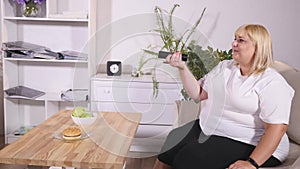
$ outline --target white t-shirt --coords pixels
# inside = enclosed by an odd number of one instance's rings
[[[290,87],[286,81],[276,70],[269,68],[263,73],[258,75],[242,76],[238,65],[236,65],[234,60],[226,60],[219,63],[215,68],[198,81],[202,87],[208,94],[208,98],[202,106],[200,116],[200,125],[203,131],[207,135],[215,135],[222,136],[253,145],[257,145],[265,131],[263,122],[274,124],[288,124],[292,99],[295,91]],[[281,161],[283,161],[287,157],[289,149],[289,142],[286,134],[285,134],[273,155]]]

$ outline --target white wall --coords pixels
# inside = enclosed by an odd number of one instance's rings
[[[214,0],[179,0],[175,1],[167,0],[127,0],[123,1],[117,0],[110,0],[110,6],[111,8],[109,16],[111,22],[115,22],[121,19],[127,18],[135,15],[139,15],[149,13],[153,13],[154,7],[158,6],[169,11],[174,4],[177,3],[181,5],[174,13],[175,17],[181,18],[187,22],[194,23],[199,16],[203,8],[208,7],[203,21],[199,28],[199,29],[210,41],[213,47],[221,49],[230,49],[234,32],[238,26],[247,23],[257,23],[265,25],[270,32],[273,40],[274,55],[275,59],[283,61],[299,69],[300,69],[300,56],[297,51],[300,46],[300,33],[297,31],[300,30],[300,21],[298,11],[300,8],[300,0]],[[144,23],[136,22],[136,26]],[[124,26],[121,30],[126,28]],[[128,25],[130,28],[132,25]],[[113,57],[118,57],[114,55]]]
[[[4,133],[4,115],[3,110],[4,112],[3,107],[3,92],[1,92],[0,95],[0,135],[3,135]],[[0,91],[3,91],[3,80],[2,63],[2,53],[0,50]],[[4,142],[4,137],[0,137],[0,139],[3,139],[1,140],[0,141],[0,146],[2,146],[1,143]],[[2,44],[2,34],[0,33],[0,40],[0,44]],[[0,22],[0,31],[1,33],[2,29],[2,27],[1,23],[3,22]],[[2,18],[1,16],[2,12],[0,12],[0,18]],[[0,9],[2,9],[1,6],[1,2],[0,5]]]

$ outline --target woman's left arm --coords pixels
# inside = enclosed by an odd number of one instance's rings
[[[265,132],[260,141],[250,156],[251,158],[255,160],[258,165],[262,165],[265,161],[269,159],[274,152],[278,146],[281,140],[287,129],[288,125],[284,124],[276,124],[264,123],[265,125]]]
[[[250,157],[251,158],[260,166],[271,157],[271,156],[274,152],[278,146],[281,140],[287,129],[287,125],[285,124],[276,124],[264,123],[265,125],[265,132],[260,141],[256,147],[251,154]],[[256,168],[248,161],[239,160],[234,163],[230,165],[229,169],[233,169],[237,167],[237,166],[251,169],[252,168]]]

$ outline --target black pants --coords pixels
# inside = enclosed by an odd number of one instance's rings
[[[234,162],[238,160],[246,160],[254,150],[255,146],[227,138],[213,135],[211,136],[205,136],[201,131],[199,124],[199,120],[196,120],[176,129],[172,130],[169,134],[160,154],[158,155],[158,159],[162,162],[169,165],[174,169],[224,169]],[[261,167],[270,167],[280,165],[281,163],[278,159],[272,156]]]

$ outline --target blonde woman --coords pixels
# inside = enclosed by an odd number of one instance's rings
[[[183,85],[190,97],[195,100],[206,100],[205,105],[201,109],[199,119],[170,132],[154,167],[156,169],[197,169],[201,168],[206,169],[255,169],[261,166],[265,167],[278,166],[286,159],[289,149],[289,142],[286,133],[294,90],[288,84],[282,76],[271,67],[273,62],[271,37],[263,25],[249,24],[243,25],[237,29],[232,43],[233,59],[220,62],[214,69],[198,81],[194,77],[188,69],[185,63],[181,61],[181,53],[178,52],[168,56],[166,60],[172,66],[178,68]]]

